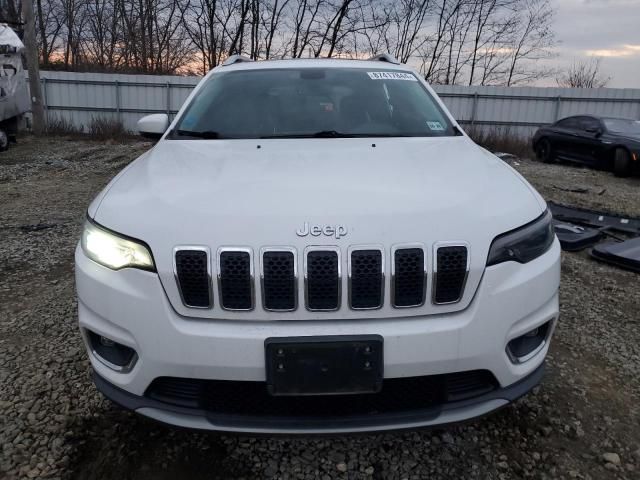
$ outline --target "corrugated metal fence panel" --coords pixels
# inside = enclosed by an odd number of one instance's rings
[[[466,128],[506,130],[517,136],[531,136],[538,126],[551,123],[566,116],[581,114],[589,114],[640,119],[640,89],[599,89],[471,86],[451,85],[437,85],[433,88],[441,97],[456,119]],[[87,129],[93,118],[99,117],[120,120],[128,130],[135,130],[137,120],[145,114],[167,112],[173,115],[177,112],[201,77],[57,72],[41,72],[49,118],[63,118],[79,128]]]
[[[193,88],[199,81],[201,77],[189,77],[146,75],[107,74],[67,72],[48,72],[40,72],[46,92],[45,96],[49,119],[63,118],[73,123],[75,127],[87,130],[93,118],[108,118],[121,121],[126,129],[134,131],[138,119],[149,113],[168,113],[172,116],[178,111]]]

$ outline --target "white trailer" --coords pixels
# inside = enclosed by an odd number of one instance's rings
[[[0,151],[5,151],[8,147],[10,139],[15,139],[19,117],[30,109],[30,100],[21,56],[24,46],[21,40],[12,28],[5,24],[0,24]]]

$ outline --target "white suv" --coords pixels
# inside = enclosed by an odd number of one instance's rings
[[[488,413],[518,398],[538,383],[558,315],[560,251],[544,200],[522,177],[496,157],[471,142],[420,75],[385,55],[369,60],[292,60],[253,62],[235,56],[208,74],[197,86],[171,124],[165,114],[146,117],[139,122],[141,132],[162,137],[154,147],[123,170],[91,203],[76,257],[79,321],[99,390],[116,403],[163,422],[192,428],[261,433],[332,433],[410,428],[455,422]]]

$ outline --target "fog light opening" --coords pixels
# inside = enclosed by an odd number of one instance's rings
[[[119,343],[110,338],[91,331],[87,330],[87,334],[93,355],[103,364],[113,370],[123,373],[130,371],[133,367],[137,359],[137,354],[135,350],[129,347]]]
[[[522,335],[511,340],[507,345],[506,352],[512,362],[517,364],[525,362],[532,358],[543,349],[546,344],[552,320],[549,320],[548,322],[529,331]]]
[[[100,336],[100,344],[105,347],[113,347],[115,346],[115,342],[112,340],[106,337],[102,336]]]

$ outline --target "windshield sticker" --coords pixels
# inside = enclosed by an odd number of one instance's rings
[[[427,121],[427,125],[430,130],[435,131],[441,131],[445,130],[442,124],[438,121]]]
[[[419,80],[415,76],[409,73],[401,72],[367,72],[370,78],[374,80],[398,80],[413,81],[417,82]]]

